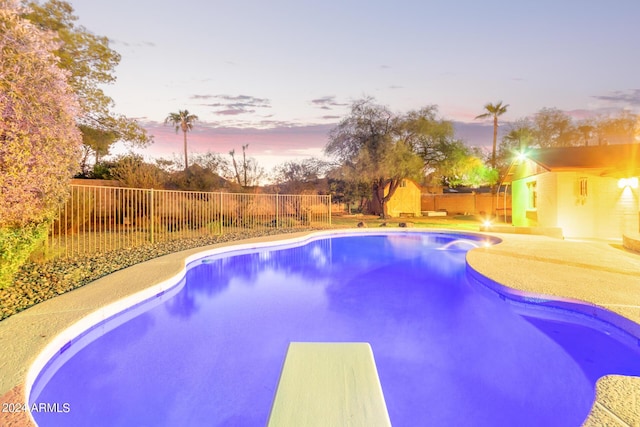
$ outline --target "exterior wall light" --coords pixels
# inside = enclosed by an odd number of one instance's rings
[[[621,188],[629,187],[634,189],[638,188],[638,182],[639,182],[637,177],[632,177],[630,178],[620,178],[618,181],[618,187]]]

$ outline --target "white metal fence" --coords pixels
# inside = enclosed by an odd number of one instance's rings
[[[331,196],[317,195],[242,194],[227,193],[161,190],[96,186],[72,185],[70,198],[66,204],[60,208],[56,219],[53,223],[46,245],[47,255],[51,257],[60,257],[132,247],[162,241],[195,237],[249,229],[317,227],[331,225]]]

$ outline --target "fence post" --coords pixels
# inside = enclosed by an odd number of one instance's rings
[[[224,193],[220,192],[220,214],[219,218],[220,226],[220,233],[222,236],[223,232],[223,220],[224,222],[223,213],[223,194]]]
[[[153,189],[150,189],[150,204],[149,213],[150,219],[149,217],[150,225],[150,241],[152,245],[154,242],[154,193]]]
[[[327,213],[329,214],[328,221],[330,227],[332,224],[332,205],[331,194],[329,194],[328,197],[328,208],[329,212]]]
[[[280,194],[276,193],[275,202],[275,215],[276,229],[278,229],[280,228],[278,219],[279,209],[279,195]]]

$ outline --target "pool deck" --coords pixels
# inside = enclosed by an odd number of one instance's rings
[[[560,298],[578,299],[610,310],[640,324],[640,254],[626,250],[619,244],[603,242],[582,242],[561,240],[542,236],[488,233],[503,239],[502,243],[490,247],[474,249],[468,253],[467,260],[470,266],[484,276],[513,289]],[[25,398],[25,386],[31,365],[42,362],[41,351],[65,344],[66,340],[55,337],[90,314],[95,320],[110,314],[102,308],[109,305],[111,310],[128,303],[121,301],[136,293],[151,289],[155,291],[172,282],[171,278],[183,272],[185,258],[203,251],[242,243],[249,246],[307,236],[307,232],[246,240],[194,249],[161,257],[114,273],[76,290],[44,302],[0,322],[0,403],[23,403]],[[640,377],[609,376],[600,379],[597,385],[597,397],[591,412],[583,426],[640,426]],[[25,412],[9,413],[2,411],[0,415],[0,425],[9,427],[31,425],[29,416]],[[375,232],[380,230],[358,228],[357,232]]]

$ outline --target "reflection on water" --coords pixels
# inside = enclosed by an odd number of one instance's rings
[[[133,320],[105,329],[103,335],[73,348],[74,355],[51,365],[33,390],[31,401],[70,402],[73,410],[68,414],[34,414],[41,425],[265,425],[288,345],[292,341],[345,342],[370,342],[393,426],[436,425],[562,425],[579,425],[588,412],[594,396],[594,381],[606,373],[640,374],[639,350],[582,324],[541,317],[511,305],[467,281],[465,255],[474,242],[481,244],[481,238],[433,233],[405,233],[399,234],[326,238],[302,245],[213,257],[191,264],[183,291],[154,307],[140,308]]]

